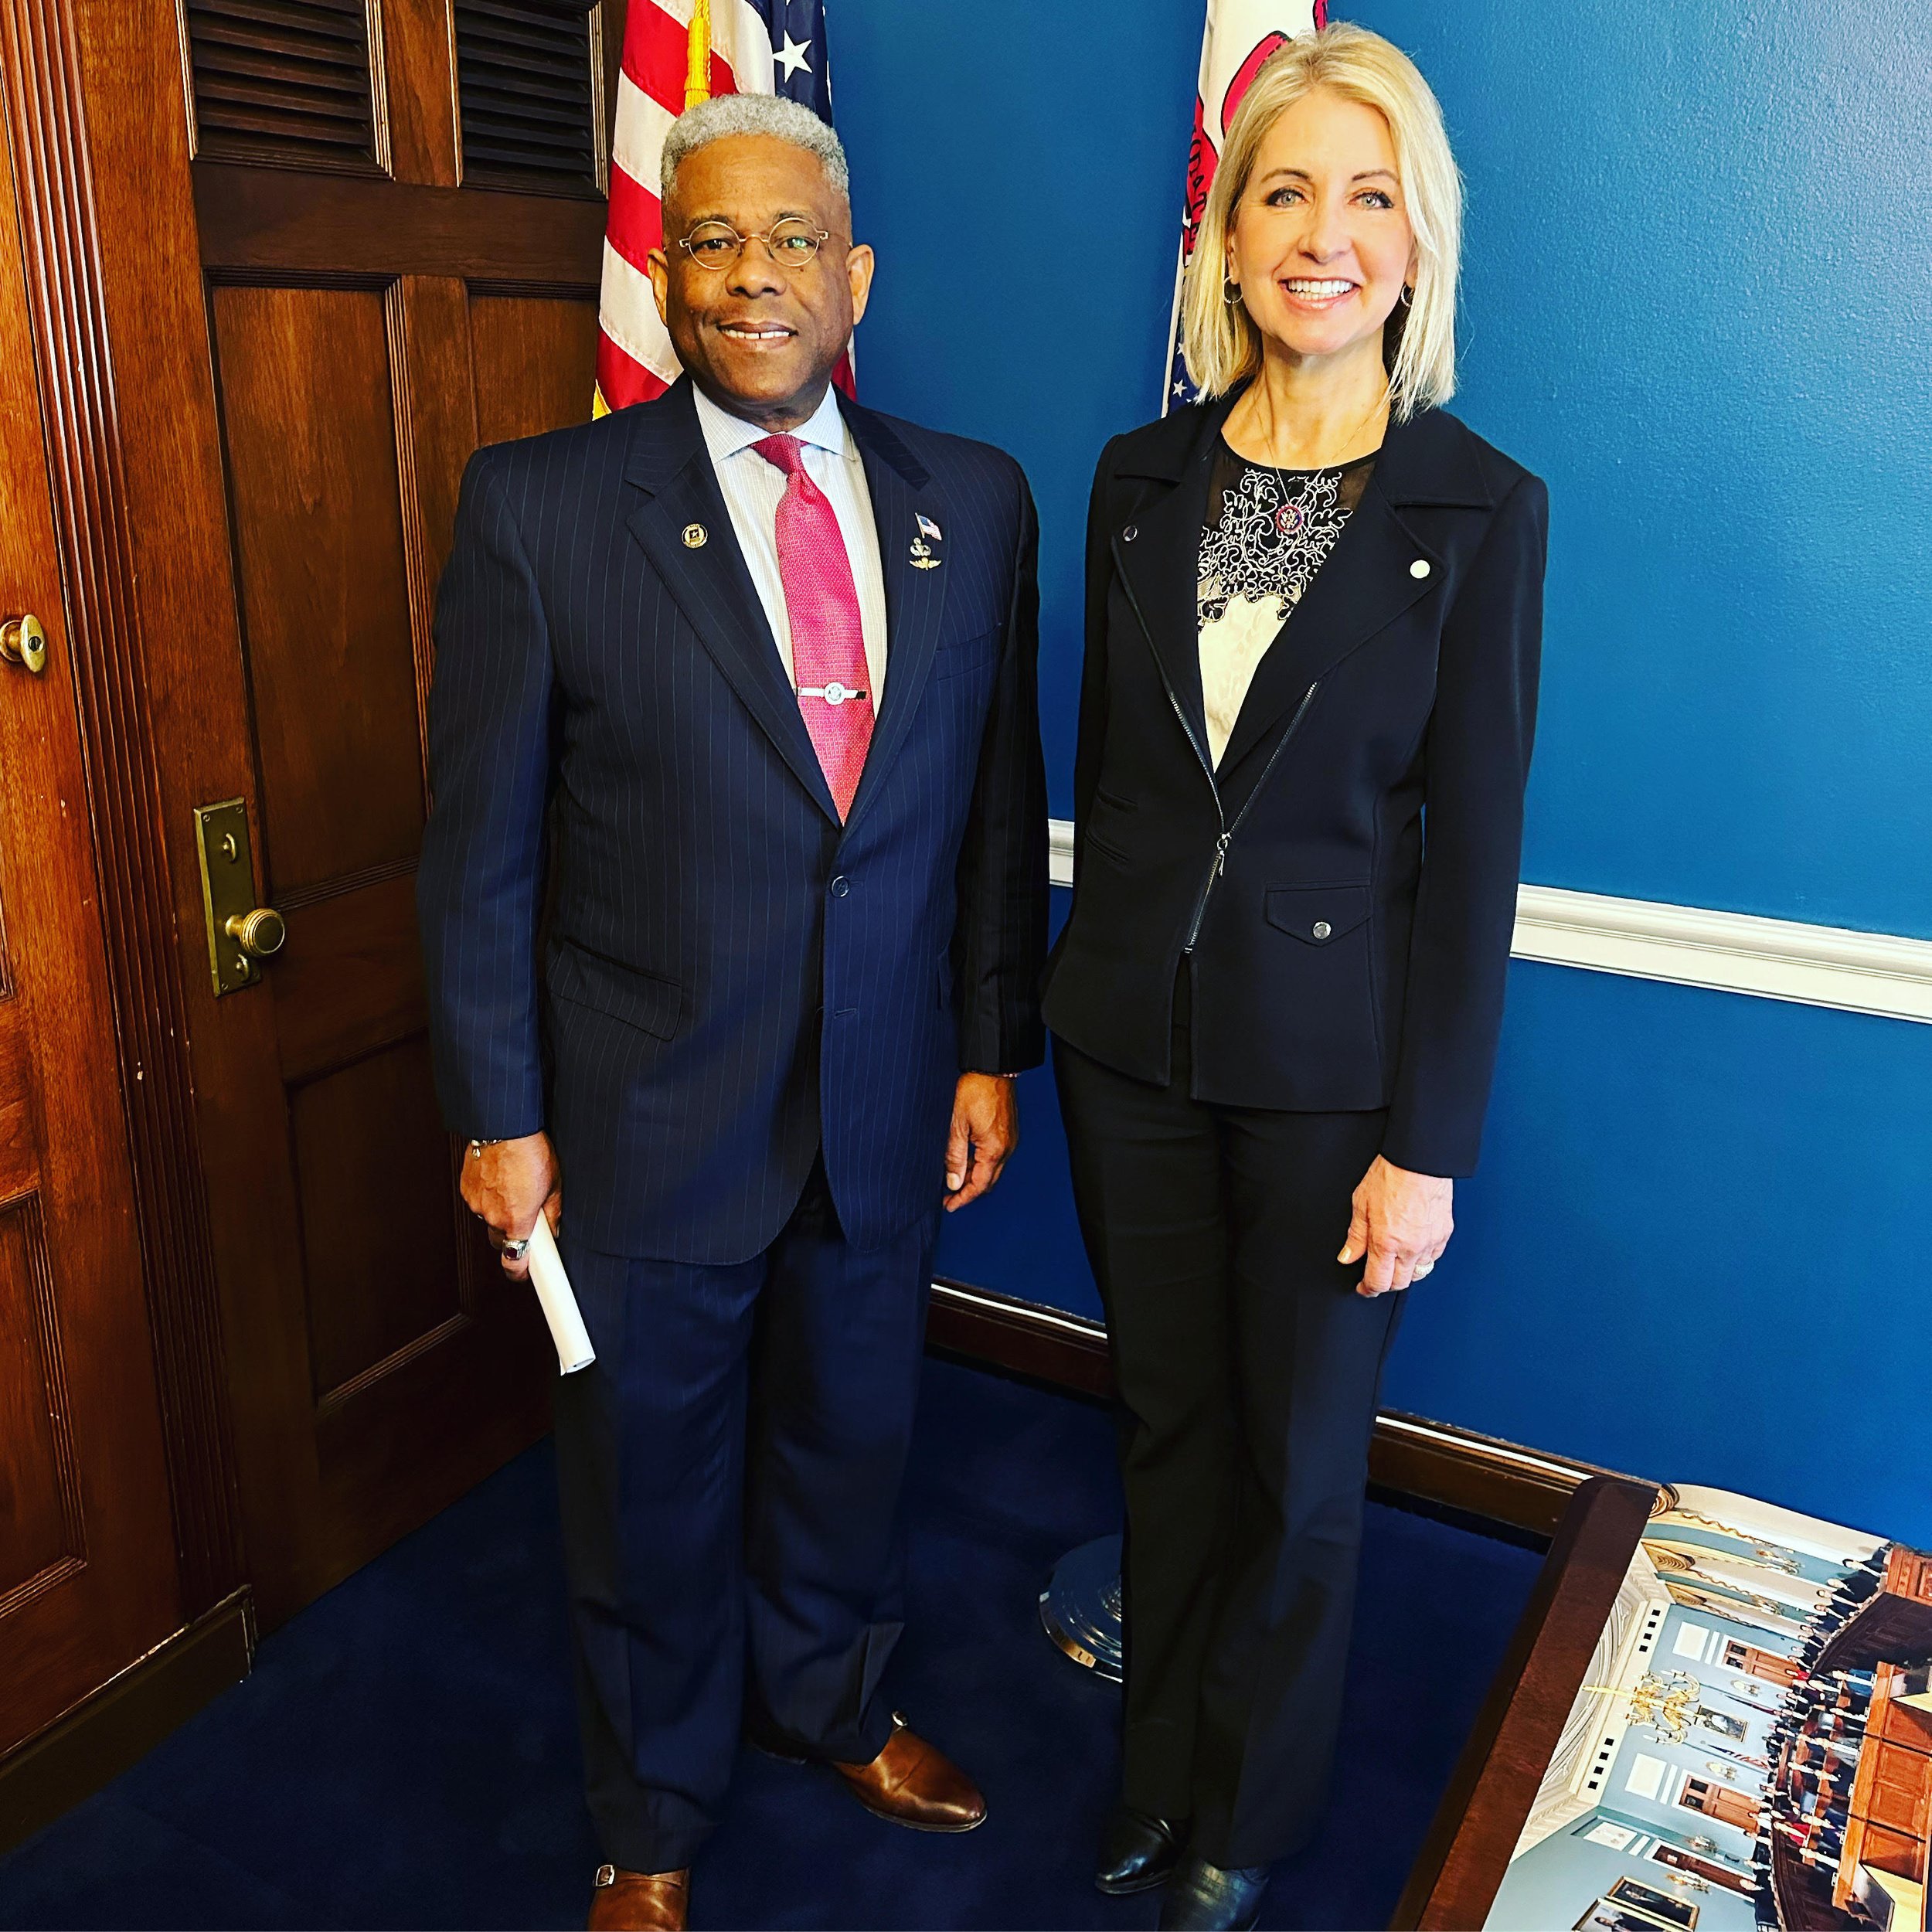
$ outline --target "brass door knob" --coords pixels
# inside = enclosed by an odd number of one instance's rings
[[[281,949],[286,940],[286,925],[282,916],[272,907],[257,907],[247,913],[232,915],[225,921],[224,929],[250,958],[259,959],[270,957]]]
[[[36,617],[29,614],[0,622],[0,657],[38,675],[44,669],[48,650],[45,631]]]

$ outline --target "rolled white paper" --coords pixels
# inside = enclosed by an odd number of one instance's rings
[[[530,1280],[557,1352],[560,1372],[567,1375],[590,1365],[595,1359],[594,1351],[546,1216],[539,1213],[527,1250]]]

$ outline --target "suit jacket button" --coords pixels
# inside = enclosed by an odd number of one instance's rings
[[[843,898],[849,893],[851,889],[849,879],[842,875],[835,877],[830,883],[830,891],[835,897]]]
[[[1325,940],[1331,936],[1332,928],[1330,922],[1321,920],[1315,923],[1312,928],[1312,936],[1318,940]]]
[[[1410,564],[1410,571],[1412,577],[1419,580],[1426,579],[1430,573],[1431,566],[1426,559],[1417,559]]]

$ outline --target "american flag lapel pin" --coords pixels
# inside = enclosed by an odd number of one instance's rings
[[[943,532],[937,524],[922,513],[916,513],[919,533],[910,545],[910,559],[913,567],[927,570],[937,567],[940,560],[925,539],[929,537],[935,542],[943,540]]]

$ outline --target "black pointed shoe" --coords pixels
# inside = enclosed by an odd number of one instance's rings
[[[1247,1932],[1256,1924],[1270,1868],[1221,1868],[1192,1855],[1180,1862],[1168,1886],[1158,1922],[1162,1932]]]
[[[1110,1896],[1124,1896],[1153,1889],[1167,1881],[1179,1858],[1182,1829],[1174,1823],[1121,1804],[1112,1811],[1100,1838],[1095,1883],[1099,1891]]]

